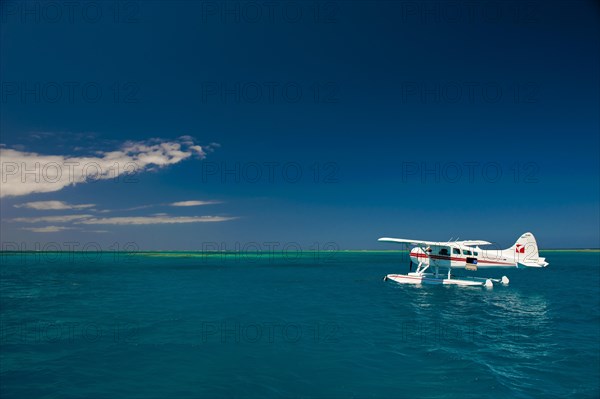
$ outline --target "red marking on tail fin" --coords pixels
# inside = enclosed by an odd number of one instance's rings
[[[525,249],[524,245],[520,244],[517,244],[516,247],[516,253],[523,253],[523,254],[525,253]]]

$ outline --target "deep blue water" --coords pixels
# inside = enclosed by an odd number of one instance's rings
[[[543,269],[478,271],[477,276],[507,276],[512,280],[508,287],[483,288],[432,286],[404,286],[381,280],[385,274],[406,271],[402,253],[339,253],[321,260],[307,254],[297,261],[278,256],[249,257],[165,257],[138,255],[125,259],[114,254],[89,255],[56,254],[3,255],[1,269],[0,393],[2,398],[258,397],[461,398],[505,398],[600,397],[600,253],[546,252],[550,267]]]

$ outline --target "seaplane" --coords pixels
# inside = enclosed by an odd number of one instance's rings
[[[404,244],[412,247],[410,251],[410,265],[408,274],[387,274],[384,279],[403,284],[425,284],[493,287],[494,283],[505,285],[509,285],[509,280],[505,275],[500,279],[473,277],[457,277],[451,274],[453,269],[464,269],[468,271],[475,271],[479,269],[498,268],[543,268],[549,265],[543,257],[539,257],[537,242],[532,233],[528,232],[519,237],[513,246],[505,250],[491,249],[482,249],[481,246],[490,246],[491,242],[480,240],[471,240],[439,242],[385,237],[379,238],[378,241]],[[413,264],[417,264],[416,271],[412,271]]]

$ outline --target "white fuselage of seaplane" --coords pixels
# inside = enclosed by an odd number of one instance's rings
[[[441,246],[431,245],[424,248],[420,247],[413,248],[410,252],[410,258],[413,263],[417,264],[421,263],[427,266],[445,268],[464,268],[470,266],[481,268],[510,268],[519,267],[519,264],[536,267],[542,267],[545,265],[537,263],[538,257],[535,262],[529,262],[533,259],[526,259],[525,253],[519,253],[517,249],[498,250],[482,249],[478,246],[474,247],[449,243]]]

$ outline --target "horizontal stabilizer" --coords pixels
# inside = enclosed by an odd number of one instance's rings
[[[536,260],[531,260],[523,262],[518,262],[519,267],[520,266],[531,267],[539,267],[537,268],[545,267],[549,265],[549,263],[545,261],[545,258],[539,258]]]

